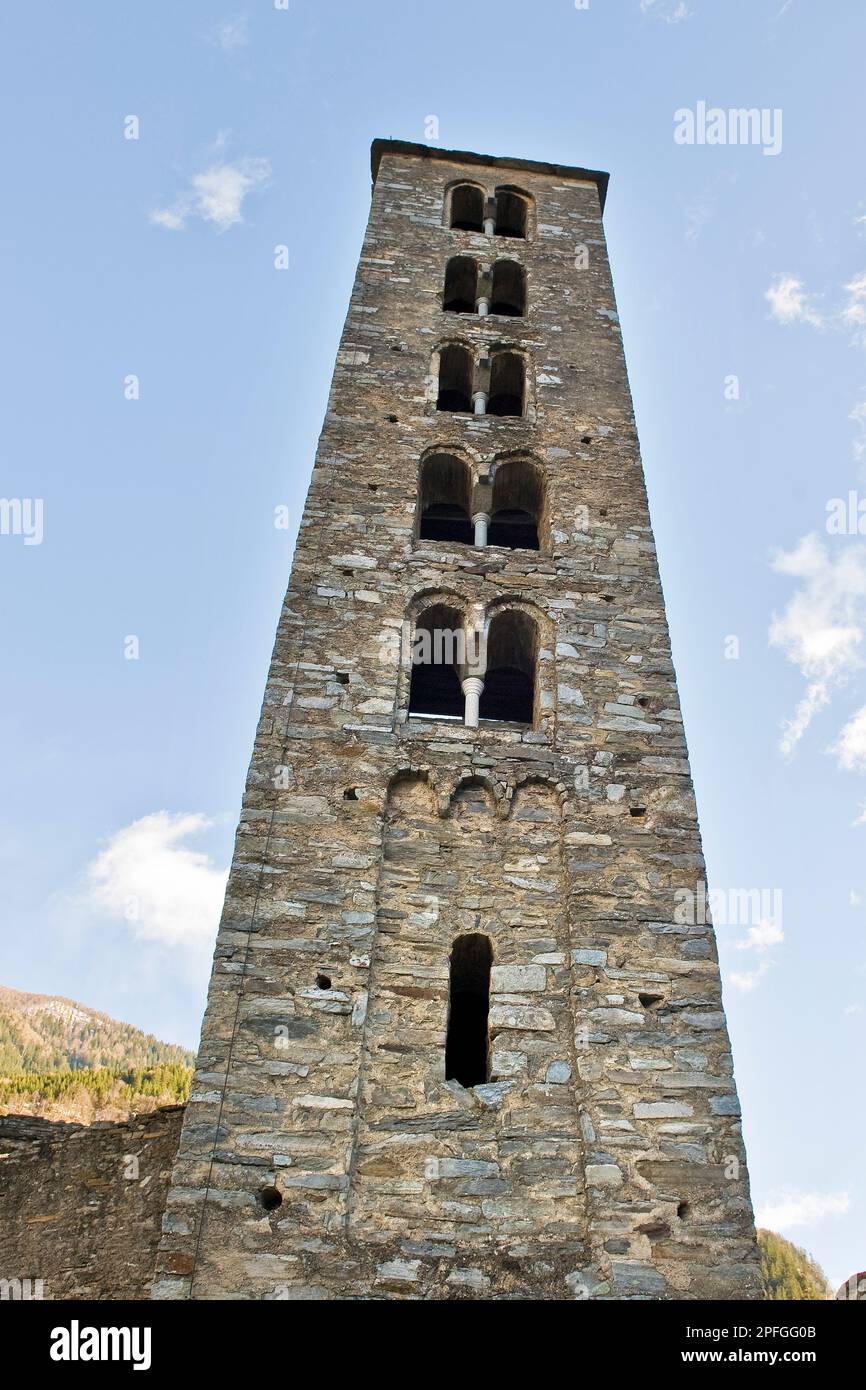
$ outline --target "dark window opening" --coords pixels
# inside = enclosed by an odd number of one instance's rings
[[[526,285],[525,274],[521,266],[514,261],[502,260],[493,265],[489,311],[490,315],[509,316],[524,316],[526,309]]]
[[[473,369],[472,356],[468,349],[459,345],[447,345],[440,353],[437,409],[443,411],[472,413],[472,389]]]
[[[495,193],[496,203],[495,235],[499,236],[526,239],[528,214],[527,199],[518,192],[504,188],[498,188]]]
[[[657,1008],[663,1001],[663,996],[660,994],[640,992],[638,996],[639,1002],[644,1009],[651,1010]]]
[[[488,534],[488,544],[513,548],[539,550],[537,526],[534,517],[527,512],[517,509],[508,509],[492,513]]]
[[[533,719],[534,691],[531,679],[527,674],[513,667],[499,667],[487,673],[479,710],[480,718],[495,721],[531,724]]]
[[[486,1082],[489,1075],[489,1001],[492,948],[488,937],[478,934],[457,937],[451,951],[449,1007],[445,1062],[446,1079],[458,1081],[465,1089]]]
[[[541,475],[537,467],[527,460],[515,459],[500,464],[496,469],[488,541],[489,545],[535,550],[540,549],[539,521],[543,508],[543,488]]]
[[[495,615],[490,625],[487,640],[487,668],[480,702],[479,715],[481,719],[530,725],[534,722],[537,631],[531,617],[518,610],[506,610]]]
[[[468,466],[461,459],[448,455],[432,455],[424,459],[421,474],[419,539],[472,545],[474,541],[474,531],[470,520],[471,482]]]
[[[443,296],[443,311],[447,312],[475,314],[476,308],[478,268],[476,263],[471,257],[454,257],[447,263]]]
[[[493,356],[491,369],[489,398],[486,413],[498,416],[522,416],[524,409],[525,372],[523,360],[518,354],[510,352],[498,352]]]
[[[463,638],[461,615],[455,610],[439,604],[423,612],[417,621],[412,649],[412,663],[409,708],[409,715],[462,720],[464,713],[464,697],[456,666]]]
[[[425,510],[421,517],[420,539],[440,541],[472,545],[474,540],[474,532],[469,516],[463,508],[456,504],[434,503]]]
[[[451,225],[453,229],[475,232],[483,232],[484,195],[481,189],[471,184],[463,184],[453,187],[451,194]]]

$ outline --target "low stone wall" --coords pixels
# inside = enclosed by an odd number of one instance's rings
[[[0,1117],[0,1298],[39,1297],[46,1299],[118,1300],[148,1298],[172,1163],[177,1150],[184,1106],[175,1106],[136,1116],[123,1123],[98,1122],[85,1126],[14,1115]]]

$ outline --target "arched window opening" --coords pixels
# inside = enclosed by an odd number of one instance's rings
[[[456,668],[464,641],[461,614],[455,609],[438,603],[423,612],[417,620],[412,646],[409,716],[461,720],[464,713],[464,696]]]
[[[534,722],[535,682],[538,642],[537,629],[532,619],[520,610],[508,609],[493,615],[487,638],[487,665],[479,713],[480,719],[529,725]]]
[[[519,354],[506,351],[502,351],[495,354],[492,359],[489,396],[486,413],[499,416],[522,416],[524,412],[525,372],[523,360]]]
[[[484,194],[480,188],[471,184],[459,184],[452,189],[450,208],[452,229],[483,233]]]
[[[424,460],[421,473],[419,502],[420,508],[419,540],[446,541],[470,545],[474,542],[474,531],[470,520],[471,482],[469,468],[463,460],[449,455],[433,455]]]
[[[489,314],[493,315],[506,316],[523,316],[526,311],[526,279],[524,270],[516,261],[500,260],[493,265]]]
[[[455,344],[448,344],[440,352],[437,409],[441,411],[472,413],[472,389],[473,367],[472,357],[468,348]]]
[[[449,260],[446,269],[443,297],[443,311],[457,313],[476,313],[478,269],[477,264],[471,257],[459,256]]]
[[[535,550],[540,549],[539,523],[543,508],[543,490],[539,470],[526,460],[514,459],[500,464],[495,473],[488,545]]]
[[[458,1081],[465,1089],[483,1083],[489,1078],[489,1006],[492,948],[489,938],[479,933],[456,938],[451,952],[449,1006],[445,1062],[446,1079]]]
[[[528,199],[515,190],[501,187],[495,190],[496,212],[495,235],[520,239],[526,239],[528,222]]]

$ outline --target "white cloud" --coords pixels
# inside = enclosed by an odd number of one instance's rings
[[[763,960],[754,970],[746,972],[732,972],[728,977],[729,982],[734,988],[746,993],[753,991],[771,968],[771,961]]]
[[[864,341],[862,332],[866,324],[866,272],[862,272],[844,287],[848,295],[848,299],[841,312],[841,317],[844,324],[855,331],[858,341]]]
[[[647,14],[668,24],[675,24],[690,18],[693,12],[688,9],[685,0],[640,0],[640,9],[642,14]]]
[[[746,994],[754,991],[775,963],[769,953],[773,947],[782,945],[785,940],[781,922],[769,917],[760,919],[757,923],[749,927],[745,937],[731,944],[734,949],[742,951],[753,951],[757,953],[757,962],[752,970],[732,971],[727,977],[729,984],[735,989]]]
[[[222,20],[213,27],[209,34],[209,41],[217,46],[226,53],[230,53],[248,45],[249,41],[247,14],[242,14],[234,18]]]
[[[741,941],[734,943],[736,949],[749,950],[755,949],[764,950],[783,943],[784,939],[784,933],[781,925],[770,919],[765,919],[750,927],[746,937]]]
[[[850,1201],[848,1193],[831,1194],[811,1193],[786,1193],[757,1208],[755,1218],[758,1226],[779,1232],[799,1226],[814,1225],[829,1216],[844,1216],[849,1209]]]
[[[866,772],[866,706],[862,706],[844,726],[837,741],[830,750],[836,754],[839,768],[847,771]]]
[[[862,460],[866,454],[866,398],[856,404],[848,417],[858,425],[859,435],[855,438],[853,449],[855,459]]]
[[[844,1012],[845,1015],[859,1015],[863,1013],[863,1006],[858,1003],[854,1003],[845,1007]]]
[[[714,211],[714,205],[708,198],[689,204],[686,210],[687,221],[686,236],[688,240],[697,240],[703,228],[712,218]]]
[[[833,691],[846,683],[852,673],[862,665],[861,645],[866,617],[866,547],[849,546],[833,559],[815,533],[805,536],[791,552],[780,552],[773,561],[775,571],[803,581],[780,616],[774,614],[769,631],[769,645],[779,647],[791,663],[797,666],[809,684],[793,716],[784,721],[781,747],[784,754],[790,755],[817,713],[829,703]]]
[[[214,164],[192,178],[190,188],[182,193],[170,207],[151,211],[150,221],[171,230],[182,230],[191,216],[196,216],[213,223],[222,231],[243,221],[242,211],[244,199],[253,190],[267,183],[270,173],[270,163],[265,157],[229,163]]]
[[[855,826],[866,824],[866,803],[860,805],[858,817],[852,824]]]
[[[804,322],[821,329],[824,325],[822,317],[811,303],[801,279],[791,274],[779,274],[764,295],[771,305],[771,315],[778,323],[785,324]]]
[[[182,230],[185,224],[186,213],[182,214],[179,210],[167,208],[154,210],[150,215],[150,222],[170,230]]]
[[[851,890],[849,896],[849,906],[856,907],[863,905],[863,899],[860,893],[855,890]]]
[[[164,810],[145,816],[117,832],[88,867],[81,904],[102,916],[126,923],[134,939],[166,947],[199,949],[210,946],[217,930],[228,871],[216,867],[207,854],[190,848],[186,842],[214,824],[202,813],[170,813]]]

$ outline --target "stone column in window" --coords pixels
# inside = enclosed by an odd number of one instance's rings
[[[491,366],[491,360],[489,356],[483,356],[476,364],[473,383],[474,387],[472,398],[473,410],[475,415],[486,415],[489,398]]]
[[[462,687],[465,697],[464,725],[469,728],[478,728],[480,699],[484,686],[484,681],[479,677],[467,677],[462,682]]]
[[[476,309],[477,315],[483,317],[489,315],[491,300],[491,274],[489,266],[483,266],[480,271],[477,279],[476,296]]]

